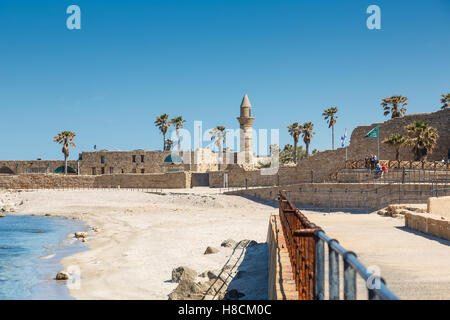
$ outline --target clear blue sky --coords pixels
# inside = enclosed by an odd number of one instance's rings
[[[310,147],[323,150],[331,147],[331,133],[321,115],[324,107],[339,106],[339,117],[336,127],[336,146],[345,127],[350,133],[355,126],[385,121],[379,99],[395,94],[402,94],[409,98],[408,113],[431,112],[440,108],[439,95],[450,90],[450,0],[423,1],[399,0],[380,1],[220,0],[189,1],[162,0],[156,1],[0,0],[0,159],[62,159],[61,148],[52,142],[53,135],[62,130],[75,130],[77,147],[71,154],[70,159],[76,159],[79,152],[92,150],[93,144],[102,149],[161,149],[162,136],[153,124],[156,115],[166,112],[173,116],[182,115],[188,122],[185,128],[192,130],[194,120],[202,120],[204,129],[220,125],[236,129],[240,103],[244,93],[248,94],[253,105],[256,128],[280,128],[280,145],[292,142],[286,130],[288,123],[313,121],[316,134]],[[382,12],[382,30],[368,30],[366,26],[366,8],[372,4],[380,5]],[[79,5],[82,12],[82,30],[66,29],[66,8],[73,3]]]

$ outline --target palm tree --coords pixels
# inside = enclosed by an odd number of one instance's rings
[[[171,124],[175,125],[177,137],[178,145],[178,150],[179,152],[181,148],[180,135],[180,129],[183,128],[184,123],[186,123],[186,120],[183,119],[182,116],[178,116],[178,117],[171,119],[170,124]]]
[[[295,122],[288,126],[287,126],[289,134],[293,137],[294,141],[294,145],[293,150],[297,151],[297,146],[299,138],[302,132],[302,125],[298,124],[298,122]],[[297,163],[297,152],[294,152],[293,157],[294,163]]]
[[[69,151],[69,146],[72,146],[74,149],[76,146],[73,141],[73,140],[76,135],[74,132],[68,131],[64,131],[59,133],[58,134],[58,135],[54,137],[54,142],[58,143],[59,144],[63,144],[62,152],[64,155],[64,171],[66,175],[68,171],[67,158],[68,160],[70,149]]]
[[[396,158],[397,162],[399,160],[400,152],[400,148],[403,147],[408,144],[408,138],[404,136],[401,134],[392,134],[390,137],[383,140],[383,143],[390,145],[395,149],[396,153]]]
[[[390,114],[392,114],[391,118],[395,118],[402,117],[406,112],[406,106],[409,104],[406,102],[409,98],[399,95],[397,96],[392,96],[388,98],[385,98],[380,101],[382,101],[381,105],[384,109],[384,115],[386,116]]]
[[[169,151],[171,150],[174,143],[175,142],[171,139],[167,139],[166,142],[166,150],[164,151]]]
[[[332,108],[325,109],[322,114],[327,122],[329,126],[332,130],[332,150],[334,150],[334,126],[338,117],[336,115],[337,111],[338,113],[338,108],[336,107],[330,107]]]
[[[223,146],[226,142],[225,131],[225,126],[217,126],[217,127],[210,130],[211,138],[211,140],[215,140],[215,142],[217,146],[219,149],[219,151],[220,155],[223,151]]]
[[[303,127],[302,134],[303,140],[305,144],[306,148],[306,153],[305,157],[308,157],[309,155],[309,146],[312,138],[315,133],[313,132],[314,124],[311,122],[306,122],[308,123],[304,123],[302,127]]]
[[[156,127],[157,126],[159,128],[163,135],[163,150],[166,151],[166,135],[167,131],[171,124],[168,120],[169,116],[169,115],[165,113],[158,117],[157,116],[154,123]]]
[[[414,157],[417,162],[426,158],[427,154],[432,152],[432,151],[436,145],[439,136],[436,128],[433,127],[424,122],[420,121],[415,121],[409,125],[405,127],[408,137],[408,144],[413,146]]]
[[[223,157],[223,153],[224,149],[223,146],[226,142],[225,130],[225,126],[217,126],[217,127],[210,130],[211,137],[211,141],[214,140],[219,150],[219,170],[221,170],[221,166]]]
[[[442,109],[449,108],[450,106],[450,93],[446,93],[448,94],[442,94],[441,97],[442,95],[441,101],[443,104],[444,105],[440,108]]]

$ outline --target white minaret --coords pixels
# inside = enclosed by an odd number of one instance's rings
[[[252,124],[254,119],[251,115],[251,109],[252,107],[249,100],[247,94],[245,94],[242,101],[240,108],[240,117],[237,118],[240,124],[240,152],[241,156],[239,161],[244,163],[251,164],[253,163],[252,142]]]

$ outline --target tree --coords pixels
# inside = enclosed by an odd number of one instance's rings
[[[332,108],[325,109],[322,114],[327,122],[329,126],[332,130],[332,150],[334,150],[334,126],[338,117],[337,116],[338,108],[336,107],[330,107]]]
[[[381,105],[384,109],[384,115],[387,116],[390,114],[392,114],[391,118],[395,118],[402,117],[406,112],[406,106],[409,104],[406,102],[409,98],[399,95],[397,96],[392,96],[388,98],[385,98],[380,101],[382,101]]]
[[[297,122],[295,122],[293,123],[287,127],[288,129],[289,134],[293,137],[294,141],[294,145],[293,149],[296,150],[297,150],[297,146],[299,138],[302,132],[302,126]],[[293,155],[293,159],[294,163],[297,163],[297,155],[296,151]]]
[[[166,142],[165,148],[167,148],[163,151],[171,151],[172,147],[174,143],[175,142],[171,139],[167,139]]]
[[[407,132],[408,140],[409,145],[413,146],[414,160],[419,161],[426,159],[427,154],[432,152],[436,145],[439,136],[436,128],[433,127],[424,122],[420,121],[416,121],[405,127]]]
[[[449,108],[450,106],[450,93],[446,93],[448,94],[442,94],[441,97],[442,95],[441,101],[443,104],[441,108],[442,109]]]
[[[408,143],[408,138],[404,136],[401,134],[392,134],[390,137],[383,140],[383,143],[390,145],[395,149],[396,153],[396,160],[399,160],[400,152],[400,148],[406,146]]]
[[[303,140],[305,144],[306,149],[306,153],[305,157],[308,157],[309,155],[309,147],[312,138],[315,133],[313,132],[314,124],[311,122],[306,122],[308,123],[304,123],[302,127],[303,128],[302,133]]]
[[[217,127],[210,130],[211,137],[211,141],[215,140],[215,144],[216,144],[219,150],[219,153],[223,153],[223,145],[226,143],[225,128],[226,130],[225,126],[217,126]]]
[[[76,147],[76,146],[73,141],[76,135],[74,132],[68,131],[64,131],[59,133],[58,134],[58,135],[54,137],[54,142],[58,143],[59,144],[63,144],[62,151],[64,155],[64,173],[67,174],[68,169],[67,171],[68,166],[67,164],[67,160],[69,156],[70,148],[70,146],[74,148]]]
[[[303,150],[303,146],[299,146],[297,149],[297,152],[294,152],[294,147],[290,144],[286,144],[283,149],[283,150],[279,152],[279,161],[281,165],[286,164],[293,161],[294,157],[295,157],[299,160],[303,159],[307,153]]]
[[[226,126],[217,126],[217,127],[210,130],[211,137],[211,141],[215,140],[215,144],[216,144],[219,150],[219,170],[221,170],[220,167],[222,163],[224,149],[223,147],[226,142],[225,127]]]
[[[186,119],[185,121],[181,116],[178,116],[178,117],[171,119],[170,124],[171,124],[175,125],[177,137],[178,145],[178,151],[182,150],[181,149],[180,134],[180,129],[183,128],[184,123],[186,123]]]
[[[165,152],[166,148],[166,135],[167,131],[171,124],[168,120],[169,119],[169,115],[165,113],[158,117],[157,116],[154,123],[156,127],[157,126],[159,128],[163,135],[163,149]]]

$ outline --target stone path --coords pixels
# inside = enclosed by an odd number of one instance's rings
[[[335,213],[327,214],[306,210],[301,210],[311,221],[322,227],[330,237],[338,239],[342,246],[357,253],[359,258],[366,266],[378,266],[390,289],[402,299],[450,299],[450,242],[442,239],[430,236],[405,228],[403,218],[382,217],[376,214],[361,214]],[[363,298],[367,296],[364,289],[358,295]],[[359,285],[363,289],[364,283]]]

